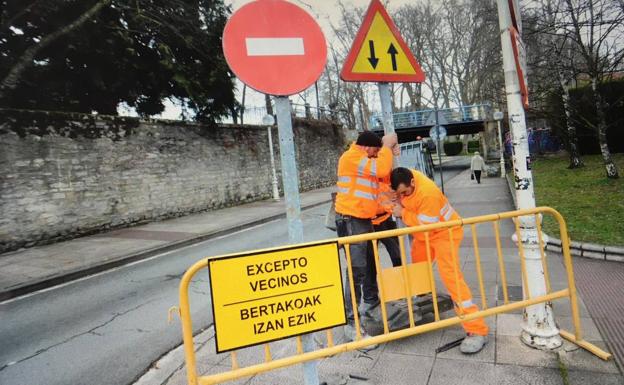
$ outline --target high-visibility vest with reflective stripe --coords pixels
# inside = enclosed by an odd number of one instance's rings
[[[376,158],[368,158],[367,153],[353,143],[350,148],[340,157],[337,174],[338,175],[337,192],[335,207],[337,213],[364,219],[369,219],[376,216],[377,208],[378,178],[383,178],[390,174],[392,167],[393,156],[391,150],[385,147],[381,148]]]
[[[414,178],[415,190],[410,196],[400,198],[403,209],[402,217],[404,222],[409,226],[425,225],[448,221],[461,219],[460,215],[453,208],[446,197],[432,180],[420,172],[415,170],[411,170]],[[448,229],[442,229],[430,232],[430,239],[448,239]],[[453,238],[456,239],[463,237],[463,230],[461,226],[453,227]],[[417,239],[421,240],[425,239],[424,233],[415,233]]]
[[[377,201],[378,206],[377,209],[376,217],[372,219],[373,225],[378,225],[382,223],[386,220],[391,216],[394,204],[392,198],[395,194],[390,186],[389,177],[387,177],[379,180],[379,187]]]

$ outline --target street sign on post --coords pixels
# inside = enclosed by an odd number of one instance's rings
[[[396,26],[379,0],[372,0],[342,68],[340,76],[342,80],[354,82],[378,82],[384,131],[387,135],[395,132],[391,98],[390,82],[414,82],[419,83],[424,81],[425,75],[416,59],[405,42]],[[410,255],[410,243],[405,241],[405,249],[406,255]],[[400,219],[397,219],[399,227],[404,227]],[[398,157],[395,157],[395,166],[399,165]]]
[[[289,242],[294,243],[302,243],[303,239],[297,165],[296,165],[290,103],[288,96],[302,91],[314,84],[324,70],[327,57],[327,48],[325,38],[318,24],[307,12],[295,5],[283,0],[260,0],[246,4],[234,13],[225,26],[223,36],[223,49],[226,60],[234,74],[248,86],[258,91],[275,96],[282,169],[282,178],[288,225]],[[319,385],[319,380],[315,361],[304,363],[304,384],[309,385]],[[304,351],[314,351],[314,341],[312,335],[304,335],[302,339]]]
[[[248,254],[227,256],[208,260],[216,340],[216,351],[219,353],[281,339],[346,324],[346,317],[338,248],[336,241],[297,247],[289,247]]]
[[[228,21],[223,32],[223,50],[227,63],[238,78],[250,87],[262,93],[279,96],[286,96],[298,93],[313,85],[324,69],[327,56],[327,48],[324,35],[316,21],[306,12],[294,4],[281,0],[262,0],[246,4],[234,13]]]
[[[439,125],[431,128],[429,132],[429,135],[433,140],[438,141],[442,141],[446,138],[447,134],[447,129],[443,126]]]
[[[419,64],[402,37],[396,26],[379,0],[372,0],[363,21],[341,70],[341,78],[345,81],[368,82],[424,82],[425,76]]]

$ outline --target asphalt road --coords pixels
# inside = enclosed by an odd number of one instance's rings
[[[0,303],[0,384],[5,385],[84,385],[129,384],[139,377],[156,359],[181,343],[181,332],[178,320],[171,325],[167,324],[167,310],[178,303],[178,285],[182,275],[191,264],[204,257],[288,244],[286,220],[278,220],[157,256],[152,258],[19,298]],[[212,325],[208,277],[207,273],[198,275],[191,286],[191,304],[194,326],[198,331]],[[324,227],[324,219],[328,206],[324,205],[303,212],[302,217],[306,241],[330,238],[336,235]],[[447,181],[466,168],[466,159],[444,165],[444,177]]]
[[[178,320],[171,325],[167,324],[167,310],[178,303],[178,286],[181,276],[190,265],[203,257],[288,244],[286,220],[278,220],[217,239],[208,241],[97,275],[0,304],[0,385],[20,385],[129,384],[142,374],[156,359],[181,343],[180,325]],[[200,273],[191,288],[191,305],[194,325],[198,330],[212,325],[208,277]],[[306,241],[330,238],[335,234],[323,226],[327,205],[302,212]]]

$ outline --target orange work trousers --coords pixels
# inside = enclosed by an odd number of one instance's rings
[[[449,238],[431,239],[429,243],[432,262],[437,261],[438,269],[440,277],[445,287],[455,304],[456,313],[460,315],[473,313],[479,311],[478,306],[473,301],[471,292],[465,281],[459,265],[459,246],[463,236],[454,235],[452,245]],[[489,329],[483,318],[473,320],[462,323],[462,327],[468,333],[486,336]],[[414,239],[411,250],[412,256],[412,262],[427,262],[426,244],[424,240]]]

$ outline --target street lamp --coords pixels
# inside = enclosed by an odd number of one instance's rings
[[[497,121],[498,131],[498,135],[500,154],[500,160],[501,178],[504,178],[506,176],[504,156],[504,152],[502,139],[502,135],[501,122],[504,116],[504,113],[500,111],[495,111],[493,115],[494,119]]]
[[[269,144],[270,160],[272,172],[272,181],[273,199],[278,202],[280,199],[278,187],[278,182],[276,172],[275,162],[274,157],[272,137],[271,127],[274,125],[275,121],[274,116],[267,114],[262,119],[262,123],[267,126],[268,138]]]

